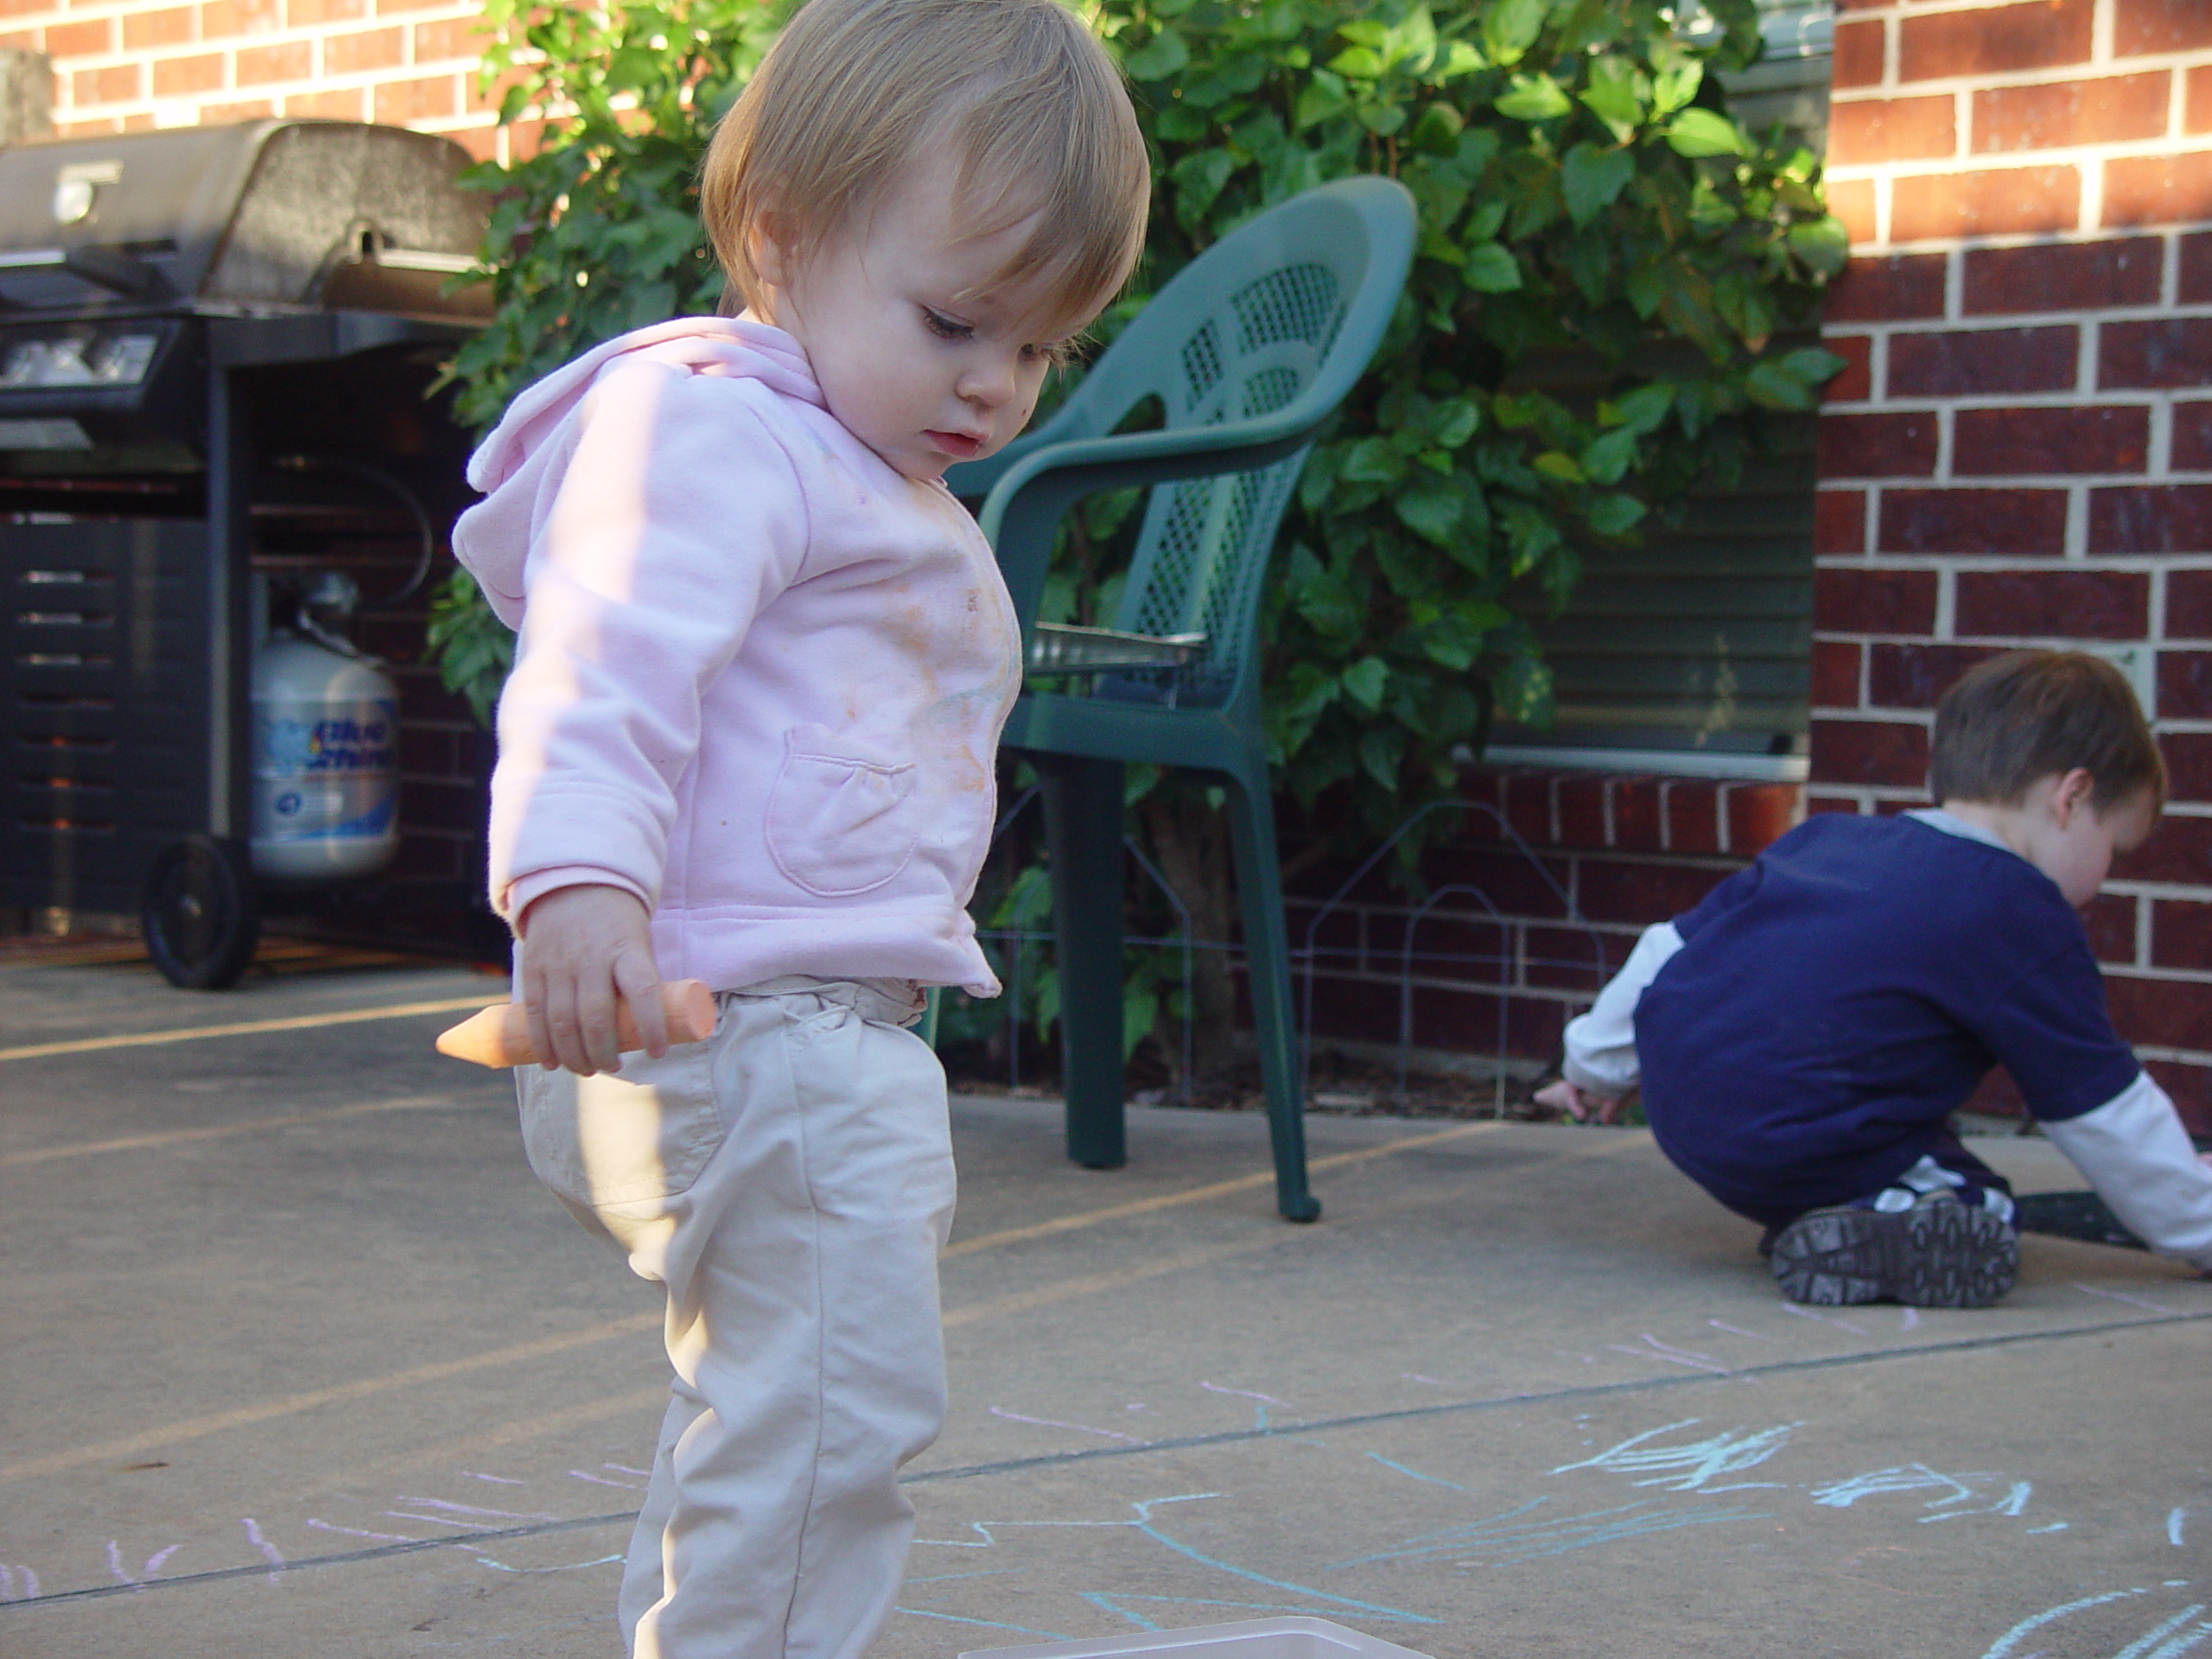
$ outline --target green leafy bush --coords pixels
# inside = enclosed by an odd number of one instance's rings
[[[1154,226],[1138,289],[1154,289],[1242,219],[1313,185],[1354,173],[1388,173],[1408,186],[1421,209],[1420,254],[1389,341],[1311,460],[1286,525],[1268,620],[1270,743],[1283,785],[1347,841],[1370,842],[1420,804],[1452,791],[1461,746],[1479,747],[1492,709],[1525,721],[1548,719],[1550,683],[1527,618],[1567,602],[1585,549],[1630,543],[1702,477],[1732,475],[1764,410],[1806,410],[1840,360],[1817,349],[1778,350],[1845,259],[1846,233],[1821,203],[1817,159],[1780,135],[1748,133],[1729,117],[1714,71],[1744,65],[1758,50],[1752,0],[1710,0],[1720,28],[1702,43],[1681,39],[1660,0],[1469,0],[1440,8],[1403,0],[1096,0],[1085,12],[1129,73],[1156,167]],[[502,119],[546,122],[544,150],[511,169],[480,168],[481,182],[502,191],[488,248],[498,319],[457,360],[463,418],[488,424],[519,386],[602,338],[679,310],[712,308],[721,282],[701,245],[690,177],[709,130],[772,35],[779,12],[747,0],[689,0],[601,13],[491,0],[492,73],[512,77]],[[1155,855],[1206,937],[1224,937],[1233,910],[1220,838],[1198,785],[1141,779],[1140,815]],[[1051,613],[1095,620],[1110,612],[1128,503],[1105,499],[1073,515]],[[484,689],[505,666],[473,587],[449,587],[437,620],[448,676]],[[1228,1030],[1228,966],[1209,951],[1198,1013],[1208,1032]],[[1139,291],[1101,323],[1105,338],[1142,302]]]

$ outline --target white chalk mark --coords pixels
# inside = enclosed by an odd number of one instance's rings
[[[1804,1319],[1833,1325],[1859,1335],[1868,1335],[1864,1328],[1836,1317],[1815,1313],[1793,1303],[1785,1300],[1778,1304],[1783,1312]]]
[[[157,1574],[162,1565],[181,1547],[175,1543],[158,1551],[145,1561],[143,1570],[143,1573],[149,1580]]]
[[[1441,1380],[1414,1373],[1401,1373],[1402,1378],[1436,1386],[1452,1386]]]
[[[1646,1476],[1633,1484],[1641,1486],[1662,1485],[1678,1491],[1701,1491],[1708,1481],[1758,1466],[1783,1448],[1796,1423],[1778,1425],[1745,1435],[1735,1428],[1693,1444],[1649,1447],[1643,1445],[1658,1435],[1695,1426],[1702,1421],[1693,1419],[1666,1425],[1626,1440],[1589,1459],[1554,1468],[1554,1475],[1586,1467]]]
[[[2133,1305],[2160,1314],[2173,1314],[2177,1311],[2140,1297],[2076,1282],[2071,1284],[2070,1287],[2088,1294]]]
[[[416,1542],[424,1541],[413,1535],[392,1535],[334,1524],[315,1518],[309,1518],[304,1522],[307,1527],[339,1534],[385,1541],[405,1542]]]
[[[1779,1340],[1774,1338],[1740,1328],[1715,1318],[1709,1318],[1707,1323],[1713,1327],[1729,1333],[1766,1343],[1775,1343]]]
[[[1577,1358],[1586,1364],[1595,1363],[1593,1357],[1586,1354],[1579,1354],[1570,1351],[1554,1350],[1554,1353],[1561,1357]]]
[[[635,1483],[613,1480],[572,1469],[567,1472],[573,1478],[589,1483],[633,1491],[641,1490]]]
[[[651,1471],[611,1462],[603,1462],[601,1467],[617,1472],[634,1475],[643,1478],[650,1478]]]
[[[562,1517],[542,1512],[511,1512],[460,1504],[423,1497],[401,1495],[393,1501],[463,1516],[503,1520],[526,1521],[553,1521]]]
[[[2147,1656],[2145,1659],[2175,1659],[2202,1643],[2212,1633],[2212,1623],[2199,1624],[2196,1629],[2169,1641]]]
[[[523,1484],[528,1482],[511,1478],[505,1478],[482,1472],[463,1471],[465,1477],[491,1483],[510,1484]]]
[[[516,1567],[496,1560],[488,1556],[478,1554],[475,1558],[480,1565],[510,1573],[526,1574],[556,1573],[584,1569],[623,1561],[624,1556],[617,1554],[578,1562],[537,1567]]]
[[[1727,1368],[1713,1363],[1678,1354],[1637,1348],[1623,1344],[1607,1344],[1606,1347],[1611,1351],[1640,1357],[1656,1359],[1713,1374],[1727,1375]]]
[[[2170,1542],[2176,1547],[2182,1547],[2183,1523],[2188,1512],[2185,1508],[2177,1507],[2170,1512],[2167,1521],[2167,1534]]]
[[[1900,1328],[1904,1330],[1916,1329],[1921,1320],[1917,1308],[1908,1306],[1902,1310]]]
[[[2144,1659],[2155,1649],[2163,1654],[2168,1650],[2164,1641],[2182,1626],[2205,1611],[2204,1604],[2197,1604],[2183,1610],[2148,1631],[2113,1656],[2113,1659]]]
[[[1002,1419],[1040,1426],[1058,1427],[1096,1435],[1135,1445],[1143,1445],[1147,1443],[1137,1437],[1081,1424],[1052,1420],[1044,1420],[1010,1412],[995,1405],[988,1408],[989,1414]]]
[[[271,1567],[268,1580],[272,1584],[277,1581],[277,1570],[285,1566],[284,1558],[263,1535],[255,1518],[245,1517],[240,1521],[249,1540]]]
[[[1981,1656],[1980,1659],[2007,1659],[2020,1642],[2036,1630],[2072,1613],[2116,1600],[2147,1593],[2140,1587],[2105,1592],[2069,1602],[2024,1618],[2004,1634]]]
[[[130,1573],[123,1564],[118,1541],[109,1540],[106,1546],[106,1559],[111,1573],[119,1583],[135,1587],[140,1586],[140,1580]]]
[[[483,1522],[422,1514],[408,1511],[383,1511],[387,1517],[428,1524],[442,1526],[463,1532],[471,1532],[499,1529],[486,1528]]]
[[[2058,1522],[2042,1527],[2027,1529],[2024,1535],[2036,1535],[2043,1534],[2059,1532],[2069,1529],[2070,1523]]]
[[[1274,1405],[1287,1407],[1292,1403],[1262,1393],[1224,1387],[1202,1380],[1198,1386],[1203,1389],[1221,1394],[1237,1395]]]

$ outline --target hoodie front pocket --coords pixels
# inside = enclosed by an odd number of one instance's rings
[[[813,726],[801,726],[786,734],[785,757],[768,803],[766,830],[769,853],[784,876],[810,893],[836,899],[865,893],[889,883],[906,868],[920,840],[907,806],[915,785],[913,764],[897,761],[852,737]]]

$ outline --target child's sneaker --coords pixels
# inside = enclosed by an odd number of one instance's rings
[[[1853,1207],[1818,1208],[1796,1218],[1774,1237],[1770,1265],[1783,1294],[1792,1301],[1819,1306],[1891,1301],[1918,1306],[1964,1307],[1987,1306],[2011,1291],[2018,1272],[2018,1241],[2013,1227],[1989,1209],[1960,1203],[1949,1192],[1929,1194],[1910,1210],[1889,1212]]]

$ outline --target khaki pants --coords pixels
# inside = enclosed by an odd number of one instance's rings
[[[912,1519],[896,1473],[940,1432],[945,1403],[936,1263],[950,1228],[955,1191],[944,1074],[931,1050],[903,1026],[919,1015],[920,999],[906,982],[786,979],[720,995],[714,1036],[654,1059],[626,1055],[620,1076],[585,1078],[531,1066],[517,1071],[524,1135],[531,1167],[578,1217],[667,1292],[666,1345],[676,1378],[620,1594],[625,1641],[639,1659],[857,1659],[883,1628],[903,1578]]]

